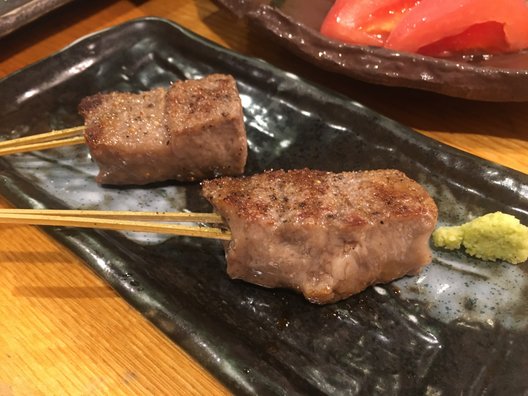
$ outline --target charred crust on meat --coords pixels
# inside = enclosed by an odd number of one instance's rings
[[[99,106],[101,105],[104,100],[105,96],[105,94],[99,93],[94,95],[83,98],[80,103],[78,107],[78,111],[82,116],[86,116]]]

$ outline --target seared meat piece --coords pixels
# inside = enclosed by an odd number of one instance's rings
[[[242,108],[235,81],[232,77],[217,74],[201,80],[192,80],[176,82],[167,93],[166,103],[167,125],[170,132],[170,144],[174,160],[178,167],[185,180],[190,180],[202,179],[220,175],[238,175],[243,174],[247,156],[247,145]]]
[[[229,276],[267,287],[288,287],[303,293],[309,301],[322,304],[334,302],[348,297],[376,283],[385,283],[408,274],[416,274],[432,259],[428,241],[437,221],[437,209],[433,200],[421,186],[397,170],[334,173],[306,170],[274,171],[243,178],[223,178],[203,182],[203,194],[224,218],[233,235],[226,249],[227,269]]]
[[[126,184],[146,184],[151,182],[167,180],[175,176],[169,137],[164,114],[166,91],[161,88],[139,94],[127,93],[119,93],[99,94],[83,99],[79,108],[81,113],[85,118],[85,139],[93,158],[99,167],[99,173],[96,179],[98,183],[119,185]]]
[[[85,139],[93,158],[101,169],[96,179],[98,183],[118,185],[133,184],[139,185],[168,180],[191,181],[223,175],[239,175],[243,173],[247,155],[247,145],[241,104],[235,80],[230,76],[214,74],[200,80],[176,82],[167,90],[160,88],[138,94],[128,93],[99,94],[83,99],[78,109],[85,120]]]

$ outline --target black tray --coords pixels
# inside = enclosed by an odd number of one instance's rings
[[[159,236],[146,239],[144,235],[51,227],[46,230],[76,253],[128,301],[235,392],[242,394],[428,394],[432,395],[523,394],[528,390],[528,359],[527,264],[484,263],[466,257],[463,253],[434,251],[434,262],[419,276],[376,287],[334,305],[315,306],[289,290],[270,290],[227,278],[221,242],[198,239]],[[6,138],[81,124],[75,108],[82,97],[99,91],[147,89],[184,78],[196,78],[212,72],[231,73],[238,81],[245,112],[250,151],[247,174],[271,168],[314,168],[334,171],[396,167],[425,185],[439,205],[441,223],[456,223],[496,209],[512,213],[528,224],[528,176],[476,158],[433,141],[336,94],[314,86],[261,61],[227,51],[168,21],[147,17],[89,36],[60,52],[0,81],[0,96],[11,100],[0,102],[0,134]],[[19,207],[181,210],[210,211],[197,185],[168,183],[143,188],[105,189],[92,180],[97,170],[84,146],[1,158],[0,192]]]

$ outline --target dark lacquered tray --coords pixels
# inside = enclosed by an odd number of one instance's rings
[[[0,37],[4,36],[61,6],[72,1],[73,0],[6,0],[4,1],[0,1]]]
[[[308,3],[304,0],[214,0],[240,17],[245,18],[271,39],[303,58],[323,69],[331,71],[363,81],[382,85],[412,88],[465,99],[498,102],[519,102],[528,101],[528,50],[510,54],[456,57],[443,59],[389,50],[383,48],[348,44],[322,36],[319,30],[324,17],[334,2],[333,0],[312,0]]]
[[[50,227],[46,230],[80,256],[124,298],[228,386],[238,394],[300,394],[433,395],[522,394],[528,391],[528,378],[524,373],[528,363],[527,263],[518,266],[481,262],[466,257],[463,253],[434,251],[434,262],[419,276],[403,279],[389,285],[373,287],[336,305],[314,306],[289,290],[270,290],[227,278],[221,242],[188,238]],[[393,167],[400,169],[426,186],[439,205],[441,223],[456,223],[486,212],[500,210],[514,214],[528,224],[528,176],[490,163],[435,142],[342,96],[326,91],[262,62],[227,51],[168,21],[151,18],[133,21],[88,37],[58,53],[0,81],[0,96],[11,98],[0,103],[0,134],[5,138],[81,124],[75,108],[82,97],[103,90],[142,90],[166,85],[177,79],[200,77],[212,72],[230,73],[237,79],[245,112],[250,151],[247,174],[273,168],[313,168],[334,171]],[[0,192],[18,207],[209,211],[209,205],[199,196],[199,185],[168,183],[143,188],[102,188],[93,181],[97,170],[83,145],[1,158]]]

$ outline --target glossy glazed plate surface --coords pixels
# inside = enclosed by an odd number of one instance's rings
[[[0,37],[4,36],[10,33],[34,20],[63,5],[72,1],[73,0],[10,0],[8,1],[0,1]]]
[[[528,363],[527,263],[517,266],[475,261],[458,252],[434,251],[434,261],[421,275],[374,288],[334,305],[315,306],[289,290],[269,290],[227,278],[222,246],[219,241],[140,234],[48,227],[49,232],[74,251],[128,301],[233,390],[242,394],[450,394],[522,394],[528,390],[528,378],[524,373]],[[14,100],[0,102],[0,135],[7,138],[81,124],[75,108],[82,97],[101,91],[120,90],[146,90],[179,79],[200,77],[213,72],[230,73],[237,79],[244,108],[249,142],[248,174],[272,168],[310,168],[335,171],[397,167],[429,189],[440,209],[440,223],[457,223],[487,212],[501,210],[513,214],[528,224],[528,176],[470,156],[426,138],[343,97],[324,91],[265,63],[224,50],[170,22],[152,18],[134,21],[83,39],[59,53],[0,81],[0,95]],[[1,159],[0,192],[19,207],[211,211],[195,184],[166,183],[145,188],[103,188],[93,181],[97,170],[83,146],[12,156]]]
[[[240,17],[246,18],[255,26],[266,33],[269,38],[278,42],[296,54],[322,68],[363,81],[384,85],[419,89],[467,99],[500,102],[519,101],[528,101],[528,52],[501,55],[454,59],[442,59],[388,50],[383,48],[351,45],[327,38],[318,33],[319,29],[324,17],[334,2],[333,0],[312,0],[308,3],[304,0],[215,0]]]

